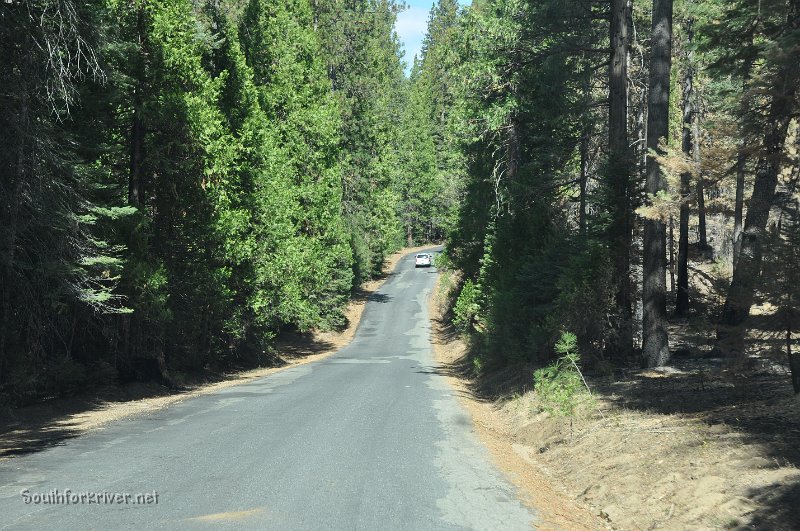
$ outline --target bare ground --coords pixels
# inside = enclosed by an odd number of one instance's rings
[[[383,276],[362,285],[352,298],[345,311],[347,327],[336,331],[313,331],[307,334],[295,334],[280,339],[275,346],[277,354],[274,366],[234,372],[220,375],[201,375],[181,390],[170,389],[155,383],[136,383],[100,388],[82,396],[54,398],[29,406],[0,411],[0,460],[33,452],[62,443],[89,430],[102,428],[107,423],[127,417],[150,412],[193,397],[262,377],[297,365],[309,363],[331,355],[352,340],[367,302],[373,294],[391,274],[400,259],[407,254],[430,248],[429,246],[406,248],[386,258]]]
[[[697,356],[676,357],[671,367],[659,371],[627,370],[609,376],[587,375],[599,407],[576,418],[558,418],[544,412],[532,388],[532,367],[518,367],[474,379],[468,363],[468,349],[443,319],[443,304],[434,297],[431,304],[437,360],[472,416],[479,434],[502,469],[512,478],[528,501],[538,510],[545,528],[578,529],[800,529],[800,404],[792,395],[788,377],[765,358],[760,369],[743,374],[730,374],[716,361]]]

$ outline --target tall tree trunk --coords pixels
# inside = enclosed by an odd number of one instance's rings
[[[793,389],[795,394],[800,394],[800,352],[791,352],[791,340],[790,336],[787,340],[787,344]]]
[[[630,283],[630,252],[632,236],[630,193],[631,168],[632,164],[628,139],[628,91],[627,66],[629,42],[629,12],[627,0],[611,0],[611,17],[610,34],[611,54],[609,66],[609,178],[613,180],[610,188],[613,195],[612,202],[612,219],[609,234],[612,243],[614,267],[614,281],[617,286],[616,304],[620,311],[621,320],[618,341],[614,348],[620,356],[626,356],[632,350],[632,307]]]
[[[794,393],[796,394],[800,394],[800,352],[793,352],[792,347],[792,335],[793,329],[792,325],[794,317],[794,310],[790,305],[787,309],[786,344],[786,349],[789,362]]]
[[[591,133],[591,126],[587,125],[584,129],[580,142],[579,151],[580,149],[580,180],[579,184],[580,188],[579,203],[579,229],[581,235],[585,235],[587,230],[587,191],[589,164],[589,141]]]
[[[736,181],[734,210],[733,255],[732,263],[734,270],[741,248],[741,244],[743,225],[743,207],[747,157],[746,148],[747,146],[746,135],[741,124],[739,135],[741,139],[736,166]],[[742,93],[746,94],[748,90],[748,82],[751,75],[753,63],[751,58],[745,65],[742,87]],[[759,25],[757,19],[751,26],[752,29],[749,35],[749,43],[752,47],[755,36],[755,32]],[[742,108],[744,108],[744,99],[742,103]],[[760,11],[758,15],[760,18]]]
[[[145,15],[142,6],[137,11],[137,27],[139,51],[136,72],[137,81],[134,88],[132,118],[130,138],[130,157],[129,172],[128,203],[134,206],[141,206],[144,201],[143,178],[143,170],[145,127],[142,119],[143,97],[143,81],[145,74]]]
[[[792,280],[797,280],[797,274],[788,276],[785,286],[786,330],[786,350],[790,368],[794,394],[800,394],[800,353],[792,349],[792,339],[794,324],[797,314],[796,310],[798,302],[800,302],[798,288]],[[786,239],[790,249],[787,267],[794,268],[800,260],[800,225],[800,196],[796,192],[798,184],[800,184],[800,160],[796,160],[794,181],[789,192],[795,195],[794,217],[790,233]],[[800,124],[796,130],[796,148],[800,148]]]
[[[138,93],[139,89],[137,86],[133,113],[130,143],[130,162],[129,179],[128,202],[134,206],[141,206],[143,203],[143,167],[142,169],[145,131],[141,116],[141,104]]]
[[[763,150],[757,163],[753,190],[743,229],[741,247],[726,301],[718,325],[715,352],[732,359],[741,358],[744,354],[745,323],[754,299],[755,283],[760,274],[763,242],[766,237],[766,227],[773,202],[781,165],[781,155],[785,146],[788,129],[792,116],[796,111],[795,100],[800,82],[800,62],[789,60],[782,64],[775,78],[763,140]],[[797,31],[800,27],[800,0],[792,0],[786,28]]]
[[[666,232],[664,223],[659,220],[645,219],[644,224],[643,255],[643,358],[648,367],[665,365],[669,358],[666,306],[666,280],[665,276]],[[659,142],[669,136],[669,107],[671,60],[673,0],[653,0],[652,41],[648,101],[648,121],[647,144],[649,149],[659,151]],[[666,189],[666,183],[658,162],[648,155],[646,173],[646,193],[653,195]]]
[[[669,219],[669,264],[668,262],[670,278],[670,291],[674,293],[676,289],[675,276],[675,270],[676,266],[675,262],[674,241],[674,216],[670,214]]]
[[[685,172],[680,175],[681,183],[681,199],[679,219],[678,277],[675,310],[675,317],[687,317],[689,308],[688,278],[689,222],[689,201],[691,190],[691,172]],[[685,58],[686,62],[686,69],[682,85],[683,126],[682,131],[682,151],[687,157],[691,156],[695,144],[693,136],[697,134],[693,129],[695,118],[693,99],[694,95],[694,70],[691,51],[687,51]],[[693,20],[689,19],[687,23],[687,45],[691,46],[693,35]],[[696,170],[700,169],[695,166]]]
[[[695,116],[693,127],[693,151],[695,162],[695,167],[698,167],[696,178],[696,193],[698,209],[698,218],[699,248],[704,254],[711,250],[708,243],[707,232],[705,196],[705,184],[703,172],[699,168],[700,164],[699,141],[699,118]]]
[[[737,155],[736,172],[735,204],[734,209],[733,251],[733,264],[734,270],[741,248],[744,190],[746,165],[747,157],[744,151],[744,140],[742,140],[739,154]]]

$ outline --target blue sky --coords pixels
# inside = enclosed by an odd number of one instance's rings
[[[433,6],[435,0],[406,0],[407,9],[399,14],[396,21],[395,28],[402,43],[405,51],[406,72],[408,73],[413,63],[413,59],[415,55],[419,55],[421,49],[422,41],[426,32],[427,23],[431,7]],[[471,0],[459,0],[459,4],[464,5],[470,4]]]

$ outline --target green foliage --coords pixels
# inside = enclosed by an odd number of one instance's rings
[[[549,365],[534,371],[534,389],[545,410],[553,414],[563,416],[573,416],[579,407],[591,401],[591,397],[585,389],[579,367],[580,360],[577,337],[569,332],[563,332],[555,345],[555,351],[560,355],[558,359]]]
[[[338,153],[342,174],[342,208],[353,258],[353,286],[380,274],[386,256],[403,245],[405,232],[401,218],[402,213],[412,208],[402,195],[407,186],[404,181],[419,177],[414,170],[406,166],[403,121],[406,96],[406,85],[399,56],[400,45],[392,29],[399,6],[392,0],[327,0],[313,3],[321,45],[320,49],[342,117]]]
[[[307,1],[192,2],[185,0],[126,2],[115,0],[75,4],[68,0],[57,5],[13,2],[2,8],[3,97],[0,101],[0,123],[13,140],[0,150],[0,167],[9,180],[1,188],[0,229],[0,388],[27,393],[60,392],[84,383],[138,377],[131,370],[139,357],[173,373],[263,361],[274,337],[288,329],[334,328],[344,323],[342,310],[353,287],[379,274],[386,256],[404,244],[407,226],[413,226],[414,240],[441,237],[439,185],[426,101],[404,77],[393,25],[399,7],[391,1]]]
[[[480,356],[473,356],[472,361],[473,371],[475,375],[481,375],[484,370],[484,362]]]
[[[463,332],[471,331],[480,310],[479,297],[479,291],[472,281],[468,279],[464,283],[454,306],[454,323],[457,328]]]
[[[447,62],[443,76],[463,79],[449,99],[443,102],[462,141],[454,146],[461,153],[460,168],[465,174],[461,201],[448,248],[454,263],[480,289],[481,327],[475,330],[485,359],[498,364],[549,358],[551,338],[556,334],[569,303],[561,288],[573,289],[568,278],[577,270],[569,265],[591,253],[587,240],[575,233],[572,225],[563,213],[568,206],[577,167],[574,151],[577,139],[585,127],[587,97],[580,92],[591,74],[591,60],[561,51],[587,45],[585,41],[598,36],[578,2],[547,2],[535,4],[505,0],[479,4],[462,15],[447,43],[461,50],[464,60]]]

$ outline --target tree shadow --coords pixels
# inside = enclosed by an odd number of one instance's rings
[[[463,384],[465,392],[458,392],[458,396],[465,396],[484,403],[494,403],[517,394],[525,392],[532,388],[532,383],[529,378],[524,378],[525,374],[531,375],[533,371],[526,365],[518,365],[507,367],[488,368],[477,374],[471,353],[472,347],[467,344],[462,355],[449,363],[439,363],[420,372],[426,374],[436,374],[457,379]],[[462,334],[452,325],[449,316],[431,317],[432,323],[435,329],[435,334],[442,343],[450,345],[457,341],[461,341]]]
[[[275,343],[271,351],[258,358],[243,358],[237,363],[230,363],[227,368],[208,369],[180,375],[181,386],[168,386],[155,382],[134,382],[89,389],[73,396],[53,397],[31,404],[15,408],[7,406],[0,411],[0,459],[35,453],[66,443],[70,439],[77,437],[87,430],[83,417],[106,408],[110,405],[187,393],[202,386],[235,378],[240,371],[285,366],[291,361],[323,353],[335,348],[333,343],[315,338],[313,334],[286,330]]]
[[[350,300],[357,303],[362,302],[366,302],[373,300],[373,296],[376,296],[380,297],[381,295],[376,293],[373,289],[366,289],[362,287],[357,287],[351,293]],[[372,282],[384,282],[397,275],[397,272],[385,272],[373,278]]]
[[[589,384],[617,408],[666,415],[676,415],[699,420],[710,426],[720,426],[723,433],[735,433],[741,444],[753,447],[771,466],[796,468],[800,466],[800,405],[794,397],[788,375],[782,374],[774,365],[764,364],[761,369],[748,368],[745,372],[738,372],[719,359],[689,358],[673,359],[668,369],[658,371],[633,369],[622,370],[618,378],[590,378]],[[800,529],[796,508],[800,506],[800,474],[787,476],[786,480],[769,488],[753,489],[746,495],[759,505],[745,528],[752,529]]]
[[[0,459],[24,455],[39,452],[63,444],[68,440],[78,436],[80,432],[68,426],[54,426],[47,424],[36,423],[34,424],[26,423],[22,426],[16,426],[12,423],[5,431],[0,431]]]
[[[0,415],[0,459],[36,453],[65,443],[69,440],[82,434],[86,429],[83,422],[86,415],[102,410],[112,403],[120,403],[175,394],[186,391],[152,382],[138,382],[119,386],[107,386],[87,391],[80,395],[50,398],[18,408],[6,407]]]
[[[390,296],[380,293],[375,292],[367,296],[367,302],[387,303],[391,302],[394,298]]]
[[[756,511],[752,516],[750,521],[746,527],[747,529],[770,530],[795,530],[800,529],[800,514],[797,509],[800,505],[800,481],[791,485],[781,484],[774,484],[764,488],[752,489],[746,495],[764,508]]]
[[[330,350],[337,347],[334,343],[320,339],[309,332],[289,331],[281,334],[274,344],[272,348],[273,355],[267,366],[272,367],[281,367],[287,365],[289,360],[299,359],[319,354]],[[346,322],[342,328],[346,328],[350,325]]]

